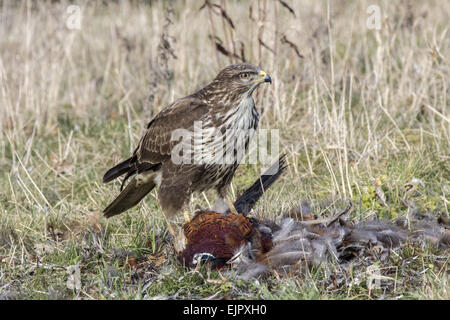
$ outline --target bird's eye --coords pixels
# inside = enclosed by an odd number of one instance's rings
[[[248,79],[250,76],[250,74],[248,73],[241,73],[240,76],[241,79]]]

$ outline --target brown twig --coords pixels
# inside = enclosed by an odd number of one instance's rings
[[[281,0],[278,0],[282,6],[286,8],[287,10],[291,12],[294,17],[296,17],[295,11],[285,2]]]
[[[216,36],[209,35],[209,38],[215,43],[215,47],[217,51],[224,55],[228,57],[233,57],[242,60],[240,56],[236,54],[231,52],[225,48],[222,44],[222,40]]]
[[[266,44],[265,44],[261,38],[258,38],[259,43],[260,45],[268,50],[274,54],[275,54],[275,51],[272,49]]]
[[[303,59],[304,57],[299,51],[297,46],[292,42],[287,39],[286,35],[283,35],[281,39],[280,38],[281,43],[289,45],[295,52],[296,53],[298,57]]]

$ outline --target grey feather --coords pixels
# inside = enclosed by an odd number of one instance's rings
[[[408,217],[409,223],[399,220],[394,222],[383,220],[377,220],[365,221],[353,224],[341,219],[330,225],[326,224],[316,225],[312,224],[306,225],[300,221],[290,218],[284,218],[276,228],[278,230],[272,233],[273,248],[266,254],[266,262],[269,269],[279,272],[290,272],[294,270],[300,270],[305,266],[321,265],[335,268],[337,264],[344,268],[348,267],[350,262],[357,257],[361,257],[384,260],[388,258],[390,250],[397,248],[408,242],[415,242],[423,245],[429,243],[445,250],[449,248],[450,231],[443,225],[439,224],[438,219],[430,215],[422,215],[415,212]],[[259,276],[269,272],[261,267],[255,268],[255,263],[250,256],[242,258],[237,273],[246,278]],[[373,256],[373,248],[380,250],[377,256]],[[260,221],[257,229],[264,229],[264,225]],[[274,230],[272,226],[268,230]],[[411,230],[407,229],[409,224]]]

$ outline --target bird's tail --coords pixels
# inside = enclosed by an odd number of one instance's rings
[[[284,171],[287,165],[286,166],[285,153],[267,170],[235,201],[234,205],[237,211],[245,216],[248,215],[255,204],[269,187],[273,184]]]
[[[103,212],[105,217],[109,218],[113,216],[117,215],[125,211],[139,203],[156,185],[152,178],[147,181],[138,185],[137,180],[135,175],[128,184],[121,192],[113,202],[105,208]]]
[[[103,183],[107,183],[123,175],[124,174],[134,170],[134,163],[135,157],[133,156],[118,164],[112,168],[107,171],[103,177]]]

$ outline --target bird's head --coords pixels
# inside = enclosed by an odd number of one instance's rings
[[[216,82],[224,84],[226,88],[237,93],[242,94],[248,93],[249,95],[262,83],[267,82],[272,83],[272,80],[270,76],[258,66],[252,64],[244,63],[239,63],[230,65],[220,71],[215,80]]]

